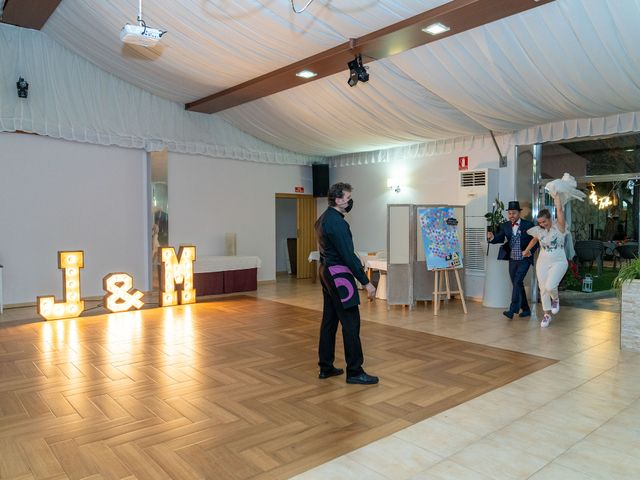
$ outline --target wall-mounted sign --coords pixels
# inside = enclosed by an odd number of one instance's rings
[[[304,193],[304,187],[300,186],[296,186],[294,189],[295,193]]]
[[[469,157],[467,156],[462,156],[458,158],[458,167],[459,171],[461,171],[468,170],[469,166]]]

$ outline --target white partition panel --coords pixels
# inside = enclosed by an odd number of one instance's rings
[[[413,218],[413,209],[411,205],[395,204],[388,204],[387,231],[387,305],[408,305],[413,308],[414,303],[413,294],[412,259],[415,255],[415,244],[412,240],[415,236],[415,222]]]

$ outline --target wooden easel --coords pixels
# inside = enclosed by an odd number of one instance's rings
[[[458,270],[458,268],[448,268],[444,269],[434,269],[435,279],[433,297],[434,315],[437,315],[440,307],[440,297],[446,295],[446,299],[451,299],[451,294],[459,294],[461,299],[464,313],[467,314],[467,310]],[[450,271],[454,272],[457,284],[457,290],[451,290],[449,276]],[[443,280],[445,285],[445,290],[441,290]]]

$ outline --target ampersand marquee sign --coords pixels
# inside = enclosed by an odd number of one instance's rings
[[[139,309],[145,304],[140,300],[144,294],[138,290],[132,290],[133,284],[133,278],[129,275],[125,273],[111,273],[103,278],[103,288],[107,293],[103,298],[103,306],[112,312],[121,312],[126,311],[132,308]]]

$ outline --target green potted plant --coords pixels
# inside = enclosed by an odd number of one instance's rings
[[[613,282],[613,286],[617,289],[620,294],[621,300],[621,325],[620,329],[621,341],[621,348],[640,352],[640,316],[637,312],[638,305],[640,305],[640,258],[636,257],[620,268],[619,272]]]
[[[498,199],[497,197],[492,205],[492,210],[484,215],[487,220],[489,224],[487,228],[488,232],[495,233],[499,231],[500,225],[506,221],[504,214],[504,203]]]
[[[501,224],[506,221],[504,214],[504,203],[497,198],[496,198],[492,205],[492,210],[484,215],[488,223],[487,231],[494,234],[498,232]],[[487,257],[489,254],[490,248],[488,243],[487,248]]]
[[[625,283],[630,283],[636,280],[640,280],[640,258],[636,257],[636,258],[630,261],[626,264],[621,267],[616,277],[613,281],[613,286],[616,290],[621,291]]]

